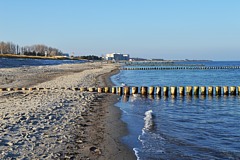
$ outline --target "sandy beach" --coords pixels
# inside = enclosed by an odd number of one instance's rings
[[[99,159],[103,160],[108,159],[136,159],[133,151],[120,142],[120,138],[127,133],[126,125],[120,120],[121,116],[121,112],[114,104],[120,96],[102,93],[83,92],[63,89],[65,88],[84,87],[111,86],[113,85],[109,78],[113,74],[117,73],[118,65],[113,64],[91,63],[85,63],[83,64],[67,64],[55,66],[22,67],[18,68],[10,68],[0,69],[0,88],[15,87],[13,88],[28,87],[53,88],[48,90],[32,91],[22,91],[0,92],[0,159],[95,159]]]

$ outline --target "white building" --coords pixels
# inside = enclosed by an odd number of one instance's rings
[[[129,59],[129,54],[124,54],[116,53],[112,53],[110,54],[106,54],[106,60],[116,60],[114,61],[124,60],[128,61]]]

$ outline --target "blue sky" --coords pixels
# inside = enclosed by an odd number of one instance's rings
[[[98,55],[114,52],[127,53],[134,57],[176,59],[200,59],[223,60],[240,60],[240,0],[0,0],[0,41],[9,41],[21,45],[43,44],[61,49],[64,52],[73,52],[77,55],[93,54]]]

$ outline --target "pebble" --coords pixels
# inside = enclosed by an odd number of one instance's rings
[[[66,145],[72,143],[76,138],[75,136],[87,138],[83,126],[78,123],[82,122],[84,124],[84,119],[81,114],[88,111],[89,103],[96,99],[97,95],[98,94],[85,92],[78,92],[67,90],[49,90],[48,92],[44,91],[36,91],[19,94],[19,93],[8,95],[8,98],[0,97],[2,101],[7,103],[1,103],[1,107],[7,108],[1,112],[0,125],[1,144],[5,144],[7,146],[0,146],[1,150],[0,159],[4,159],[4,157],[11,157],[11,159],[35,159],[39,158],[48,159],[63,159],[67,152]],[[52,88],[65,87],[88,86],[93,86],[92,78],[101,72],[93,74],[86,71],[80,73],[85,76],[79,76],[79,74],[75,74],[64,77],[64,76],[54,79],[48,82],[41,83],[35,87],[47,87]],[[25,73],[28,74],[30,69],[31,71],[44,72],[37,68],[37,70],[30,66]],[[83,140],[79,138],[76,143],[84,145],[86,139]],[[97,147],[93,154],[101,154],[101,150]],[[42,67],[45,71],[49,72],[49,66],[47,67]],[[68,155],[64,158],[75,158],[70,155]],[[75,133],[76,126],[78,126],[77,130],[83,130]],[[9,128],[13,128],[10,132]],[[103,71],[107,73],[107,70]],[[57,139],[59,143],[56,143]],[[61,153],[55,153],[61,151]]]

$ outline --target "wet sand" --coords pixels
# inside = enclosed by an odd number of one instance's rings
[[[0,159],[95,159],[136,159],[132,150],[128,148],[120,142],[120,138],[127,133],[126,126],[120,119],[122,113],[118,108],[113,106],[119,97],[117,95],[82,92],[60,89],[47,90],[49,91],[0,92]],[[56,66],[32,67],[27,67],[4,69],[0,69],[0,88],[9,87],[47,87],[52,88],[88,86],[87,87],[105,86],[110,84],[109,76],[117,72],[117,66],[112,64],[90,63],[85,64],[71,64]]]

